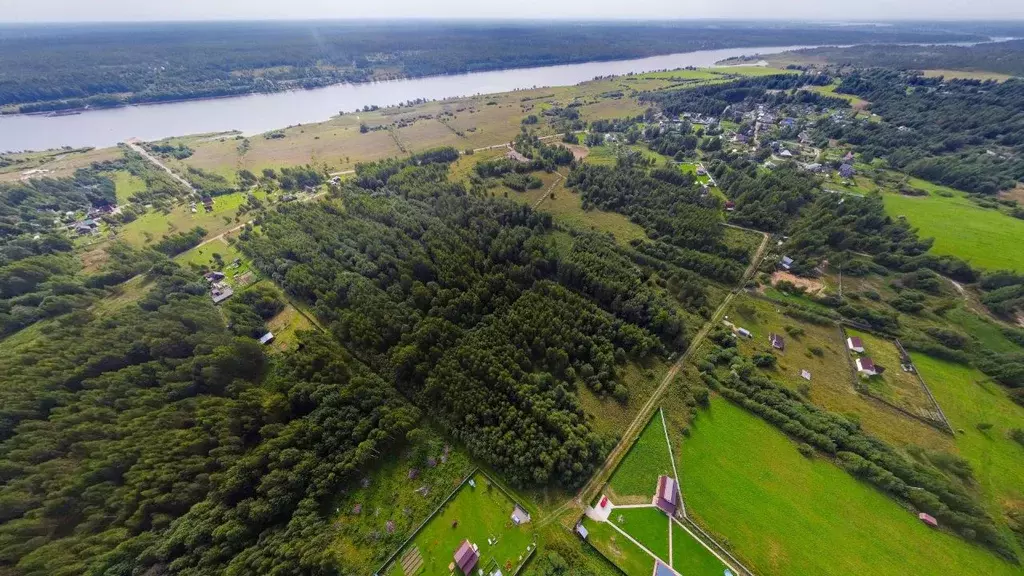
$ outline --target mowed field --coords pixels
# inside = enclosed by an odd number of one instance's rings
[[[663,475],[673,476],[669,450],[660,412],[655,414],[609,480],[608,491],[614,504],[649,504],[657,488],[658,476]]]
[[[935,186],[929,186],[930,195],[917,197],[906,196],[896,193],[887,193],[883,195],[886,211],[893,217],[904,216],[911,225],[918,229],[921,238],[935,238],[932,253],[957,256],[969,262],[972,266],[990,270],[1007,269],[1024,272],[1024,250],[1019,249],[1020,240],[1024,237],[1024,220],[1017,219],[995,210],[982,208],[975,204],[958,192],[953,192],[952,197],[945,197],[934,193]],[[920,181],[914,181],[916,187]]]
[[[969,574],[986,576],[1020,574],[1020,567],[1008,564],[986,550],[944,532],[928,528],[911,513],[866,483],[860,482],[824,458],[808,459],[799,454],[794,443],[773,427],[716,395],[708,410],[700,412],[693,425],[691,437],[681,446],[680,475],[689,513],[717,537],[727,539],[730,546],[760,576],[801,574],[832,575],[868,574],[882,576]]]

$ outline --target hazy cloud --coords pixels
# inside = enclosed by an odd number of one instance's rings
[[[459,18],[658,19],[725,18],[740,19],[773,18],[818,20],[879,19],[982,19],[1003,20],[1024,18],[1024,1],[1019,0],[778,0],[771,2],[760,0],[551,0],[518,0],[511,2],[489,2],[477,0],[386,0],[363,1],[343,0],[175,0],[168,2],[137,0],[0,0],[0,21],[13,22],[177,20],[321,19],[358,18]]]

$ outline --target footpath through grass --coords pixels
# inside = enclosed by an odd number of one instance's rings
[[[640,548],[618,532],[606,522],[598,522],[585,518],[582,522],[589,532],[588,540],[595,548],[611,561],[628,576],[650,576],[654,566],[654,560]]]
[[[684,576],[722,576],[726,568],[724,564],[678,524],[674,524],[672,528],[673,556],[672,554],[673,569]]]
[[[803,574],[830,575],[869,574],[880,576],[975,574],[988,576],[1020,574],[1020,567],[1010,565],[984,549],[941,531],[928,528],[906,509],[867,484],[858,481],[824,458],[808,459],[799,454],[794,443],[775,428],[716,395],[709,409],[701,412],[692,427],[692,435],[682,446],[682,460],[679,464],[688,511],[716,536],[727,540],[730,547],[760,576]]]
[[[669,519],[660,509],[652,507],[644,508],[621,508],[613,510],[609,519],[616,525],[661,559],[668,560],[669,556]]]

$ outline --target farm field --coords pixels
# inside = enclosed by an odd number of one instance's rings
[[[689,439],[681,445],[681,481],[690,514],[719,539],[727,539],[731,547],[758,575],[807,574],[832,575],[867,574],[883,576],[912,574],[925,575],[964,574],[1008,575],[1019,574],[1019,570],[982,548],[969,544],[958,537],[926,527],[912,514],[880,492],[855,479],[829,461],[819,458],[807,459],[798,452],[794,443],[773,427],[716,395],[709,409],[698,413]]]
[[[930,192],[929,196],[914,197],[893,193],[887,193],[883,195],[886,212],[894,217],[905,216],[909,223],[918,229],[921,238],[935,238],[931,252],[942,255],[953,255],[965,260],[975,267],[991,270],[1006,269],[1024,272],[1024,251],[1016,249],[1019,239],[1024,237],[1024,221],[1014,218],[996,210],[981,208],[959,193],[951,197],[940,196],[927,188],[921,187]],[[917,188],[917,180],[910,183]]]
[[[384,574],[395,576],[411,576],[418,573],[427,576],[452,574],[449,566],[453,561],[453,556],[462,541],[466,539],[478,546],[480,558],[477,566],[488,574],[500,568],[503,573],[513,574],[528,556],[534,541],[532,524],[517,526],[510,519],[514,503],[502,490],[492,485],[485,475],[478,473],[473,476],[476,486],[465,484],[399,553],[399,559],[408,551],[418,549],[422,562],[422,569],[406,573],[401,562],[394,562],[385,569]]]
[[[735,299],[727,316],[738,327],[744,327],[752,332],[753,339],[739,338],[739,350],[747,356],[771,350],[768,340],[770,332],[782,335],[786,343],[786,350],[781,353],[775,352],[778,358],[778,366],[765,372],[770,378],[800,393],[812,403],[824,409],[841,414],[860,423],[864,430],[884,440],[900,445],[912,444],[933,449],[948,448],[952,442],[949,437],[928,425],[905,415],[876,401],[858,394],[854,387],[853,370],[846,356],[845,344],[836,325],[817,325],[787,316],[774,303],[744,295]],[[811,381],[801,378],[802,369],[811,372]],[[793,337],[791,333],[803,333]]]
[[[115,189],[116,199],[118,204],[123,204],[129,201],[133,195],[146,189],[145,181],[125,170],[118,170],[112,174],[115,185]]]
[[[609,480],[608,488],[614,504],[649,504],[656,490],[658,478],[662,474],[673,476],[668,444],[666,440],[662,417],[660,412],[652,418]]]

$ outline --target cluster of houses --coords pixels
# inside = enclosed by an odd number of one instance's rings
[[[115,205],[107,205],[90,208],[83,219],[75,220],[76,213],[72,211],[65,212],[62,220],[67,226],[68,230],[81,236],[93,234],[99,232],[101,223],[101,218],[106,215],[118,214],[121,210]],[[55,222],[59,225],[62,219],[57,219]]]
[[[233,288],[224,281],[226,277],[224,273],[219,271],[210,271],[203,276],[210,285],[211,295],[214,304],[219,304],[234,295]]]

